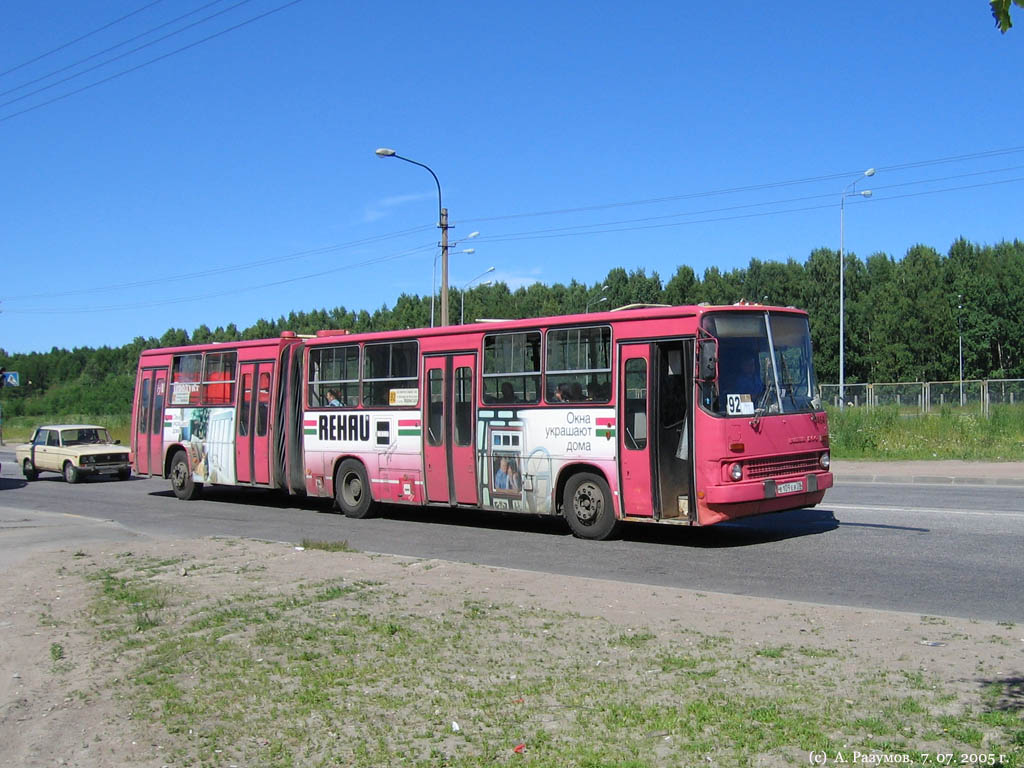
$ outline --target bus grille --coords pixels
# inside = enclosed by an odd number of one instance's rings
[[[746,476],[751,479],[757,479],[819,471],[818,454],[806,454],[795,456],[759,459],[752,460],[746,464]]]

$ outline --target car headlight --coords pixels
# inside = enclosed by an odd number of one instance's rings
[[[830,456],[828,452],[820,454],[819,463],[820,467],[824,470],[828,470],[830,466]]]
[[[85,456],[81,458],[81,464],[95,464],[95,456]]]
[[[729,472],[731,479],[735,481],[738,481],[742,479],[742,467],[740,463],[735,463],[731,465]]]

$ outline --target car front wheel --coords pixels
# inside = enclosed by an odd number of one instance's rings
[[[27,481],[33,481],[37,479],[39,474],[31,460],[31,459],[26,458],[23,463],[23,474]]]
[[[79,482],[80,478],[80,471],[69,461],[64,463],[63,472],[63,476],[67,483],[72,484]]]

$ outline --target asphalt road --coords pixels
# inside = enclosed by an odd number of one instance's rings
[[[142,536],[239,536],[297,543],[303,539],[346,540],[358,550],[462,561],[549,573],[556,584],[562,574],[800,601],[1024,623],[1024,493],[1020,487],[839,482],[819,507],[702,529],[668,526],[628,525],[619,540],[596,542],[574,539],[561,519],[389,506],[377,519],[350,520],[332,511],[326,501],[298,500],[260,491],[214,488],[196,502],[178,502],[163,480],[92,480],[71,487],[54,474],[25,483],[6,450],[0,454],[0,569],[9,567],[38,548],[75,547]]]

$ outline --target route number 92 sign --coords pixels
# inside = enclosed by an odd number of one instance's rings
[[[754,415],[754,404],[749,394],[726,394],[727,415],[733,416],[744,415]]]

